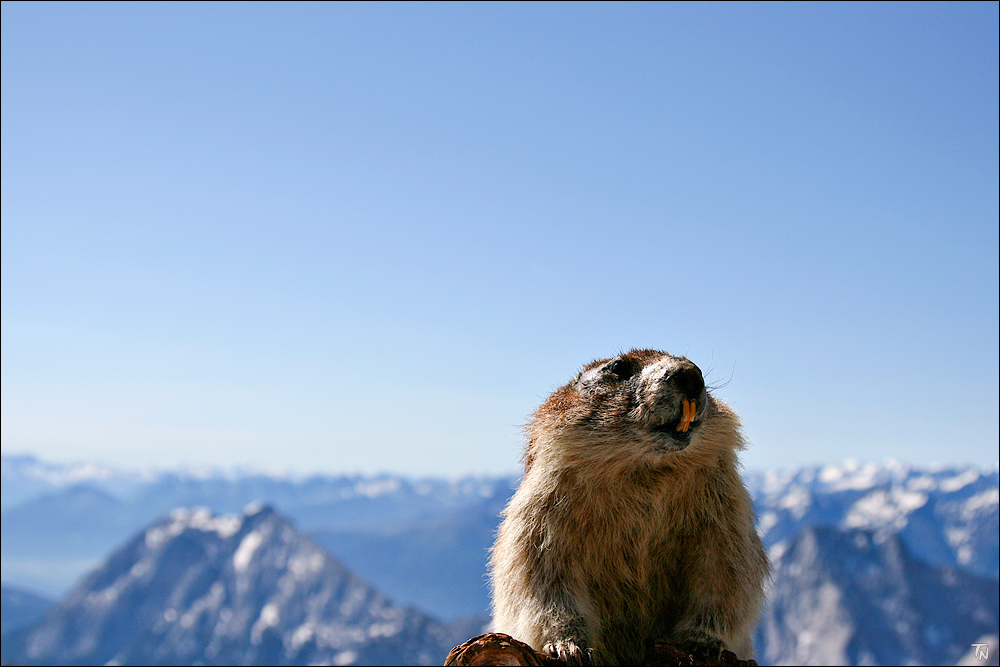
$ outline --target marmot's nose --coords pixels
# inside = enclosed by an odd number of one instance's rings
[[[688,362],[671,373],[668,380],[674,384],[683,397],[694,400],[700,399],[705,389],[705,384],[701,371],[695,364]]]

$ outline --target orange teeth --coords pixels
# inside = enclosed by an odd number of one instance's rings
[[[696,401],[693,400],[689,401],[685,399],[682,402],[682,418],[676,429],[681,432],[687,432],[695,417],[696,411]]]

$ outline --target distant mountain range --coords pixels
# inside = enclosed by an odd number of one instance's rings
[[[3,457],[3,582],[60,593],[60,578],[99,567],[40,622],[4,639],[5,662],[9,645],[37,651],[16,654],[21,661],[224,662],[374,660],[392,654],[395,661],[415,661],[478,633],[488,602],[484,565],[499,513],[518,481],[510,477],[481,477],[458,480],[413,480],[389,475],[294,478],[252,473],[127,473],[91,466],[52,466],[27,457]],[[744,477],[757,505],[760,527],[774,566],[769,605],[762,619],[757,645],[761,662],[820,664],[979,662],[969,657],[971,643],[990,643],[990,662],[997,656],[998,472],[966,466],[930,469],[900,465],[850,463],[777,472],[750,472]],[[82,608],[70,606],[105,594],[113,563],[155,562],[138,555],[149,531],[135,538],[135,531],[178,506],[206,506],[212,510],[184,510],[157,526],[220,522],[242,526],[229,536],[202,530],[200,553],[206,561],[184,576],[203,583],[182,594],[205,605],[199,613],[133,581],[126,588],[149,603],[148,620],[173,610],[192,624],[187,628],[161,619],[140,631],[169,633],[169,652],[160,657],[124,648],[123,638],[102,653],[86,653],[67,624]],[[231,566],[240,546],[236,534],[256,534],[251,525],[265,519],[296,535],[294,548],[321,554],[330,571],[287,600],[268,588],[237,600],[240,577]],[[402,654],[399,642],[382,654],[372,646],[336,642],[303,649],[291,639],[302,625],[361,628],[370,618],[339,619],[335,605],[309,607],[307,600],[325,590],[324,577],[353,582],[389,608],[411,607],[396,636],[417,652]],[[224,625],[247,643],[266,604],[275,604],[282,623],[268,646],[222,646],[220,618],[239,606],[243,625]],[[78,636],[101,637],[124,618],[141,618],[120,594],[104,616],[87,614],[91,622]],[[278,509],[223,519],[216,516],[260,500]],[[418,628],[428,639],[413,644],[406,628]],[[50,654],[30,637],[49,637]],[[105,561],[110,550],[131,538],[130,544]],[[287,591],[299,585],[274,573]],[[207,602],[212,589],[226,594],[219,601]],[[168,578],[181,591],[177,573]],[[170,558],[155,565],[169,568]]]
[[[957,567],[997,579],[1000,559],[1000,484],[996,470],[969,466],[928,469],[891,462],[880,464],[848,462],[842,464],[763,473],[751,472],[744,477],[757,508],[759,529],[766,544],[777,546],[795,537],[807,526],[831,526],[847,530],[858,528],[869,530],[880,536],[897,535],[914,555],[930,563]]]

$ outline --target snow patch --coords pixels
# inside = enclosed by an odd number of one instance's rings
[[[401,628],[398,623],[373,623],[368,630],[368,635],[370,638],[391,637],[400,632]]]
[[[246,505],[243,510],[243,515],[246,517],[251,517],[261,512],[266,506],[263,502],[259,501],[253,501]]]
[[[324,557],[323,553],[317,551],[309,554],[297,554],[289,561],[288,568],[295,578],[300,580],[305,579],[307,575],[321,571],[324,565]]]
[[[790,490],[778,503],[778,507],[789,510],[796,519],[801,519],[809,507],[812,501],[811,493],[803,487],[797,487]]]
[[[957,491],[974,482],[979,479],[979,473],[974,470],[968,470],[950,479],[942,480],[940,484],[941,491],[950,492]]]
[[[962,507],[963,518],[970,518],[980,510],[1000,505],[1000,488],[988,489],[969,498]]]
[[[390,494],[400,489],[400,481],[397,479],[385,479],[381,480],[361,481],[356,484],[354,491],[357,496],[364,496],[370,498],[375,498],[384,495]]]
[[[304,644],[313,638],[316,633],[312,623],[308,622],[296,628],[291,639],[291,646],[293,650],[297,650]]]
[[[242,526],[243,519],[240,515],[214,516],[208,508],[180,508],[173,510],[170,514],[170,524],[162,524],[148,530],[145,536],[146,548],[155,549],[169,538],[175,537],[187,529],[193,529],[205,532],[215,532],[224,539],[236,534]]]
[[[277,605],[273,603],[268,603],[263,607],[257,620],[254,624],[251,630],[251,644],[257,645],[261,643],[264,631],[269,628],[277,626],[280,620],[280,613]]]
[[[188,527],[207,532],[216,532],[224,539],[236,534],[242,526],[243,517],[239,515],[214,516],[208,508],[197,508],[193,510],[181,510],[188,513]]]
[[[260,616],[260,621],[264,624],[270,627],[273,627],[277,625],[280,619],[279,611],[277,605],[273,603],[269,603],[262,608]]]
[[[234,569],[238,572],[244,572],[248,567],[254,554],[263,541],[264,537],[260,531],[252,531],[244,537],[233,556],[233,561]]]
[[[358,659],[358,653],[355,651],[348,650],[337,653],[334,657],[333,664],[340,666],[353,664]]]
[[[936,480],[930,475],[921,475],[907,480],[907,488],[911,491],[933,491],[937,486]]]
[[[773,511],[767,511],[758,519],[758,534],[763,536],[765,534],[778,523],[779,519],[778,514]]]
[[[890,491],[880,490],[867,494],[852,504],[842,524],[849,528],[876,528],[891,526],[897,529],[903,528],[908,523],[908,515],[926,504],[929,496],[925,493],[909,491],[899,487],[893,487]]]
[[[853,490],[864,490],[872,488],[878,484],[879,465],[869,463],[861,463],[857,460],[849,459],[841,467],[835,466],[826,466],[820,473],[821,481],[828,483],[830,490],[836,491]]]

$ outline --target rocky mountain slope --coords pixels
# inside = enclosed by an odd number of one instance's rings
[[[12,630],[29,625],[39,619],[55,605],[55,601],[25,590],[4,585],[0,590],[0,605],[2,605],[2,614],[0,624],[0,633],[5,634]]]
[[[206,510],[175,510],[169,518],[146,529],[109,557],[103,566],[89,574],[55,609],[33,626],[4,638],[4,662],[63,664],[294,664],[440,664],[455,642],[448,629],[423,613],[394,605],[386,596],[358,578],[269,507],[252,507],[241,515],[217,516]]]
[[[809,527],[786,545],[772,551],[773,574],[769,594],[769,603],[758,630],[759,659],[764,664],[830,665],[955,664],[969,651],[971,644],[982,640],[991,643],[995,656],[998,621],[998,582],[951,566],[933,566],[914,557],[899,536],[858,529],[840,530],[828,527]]]

